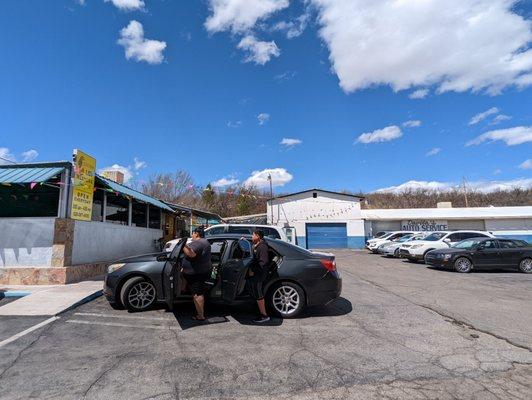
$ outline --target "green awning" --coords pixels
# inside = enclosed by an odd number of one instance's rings
[[[64,171],[65,167],[15,167],[9,168],[0,168],[0,183],[8,184],[17,183],[21,184],[28,183],[38,183],[45,182],[59,175]]]
[[[143,202],[151,204],[159,208],[169,211],[173,213],[175,211],[164,203],[152,197],[123,185],[117,183],[111,180],[105,178],[99,175],[96,175],[96,179],[101,183],[114,191],[131,197]]]

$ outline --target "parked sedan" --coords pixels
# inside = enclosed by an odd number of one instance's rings
[[[426,264],[436,267],[451,268],[458,272],[467,273],[474,269],[493,269],[508,268],[517,269],[524,273],[532,273],[532,246],[523,241],[519,240],[492,238],[472,238],[460,242],[447,249],[431,250],[426,256],[425,260]]]
[[[327,253],[315,253],[280,240],[265,239],[269,248],[271,264],[268,277],[264,285],[267,304],[272,312],[283,318],[292,318],[298,316],[306,306],[317,305],[325,305],[340,296],[342,284],[341,276],[337,269],[334,255]],[[118,261],[109,266],[104,285],[104,294],[109,302],[116,306],[123,306],[132,311],[146,310],[156,303],[165,303],[169,311],[173,309],[175,300],[192,298],[183,281],[181,268],[184,258],[182,241],[169,253],[163,253],[143,255]],[[209,288],[208,301],[229,304],[252,300],[246,284],[246,276],[252,260],[250,237],[241,240],[241,235],[211,235],[207,239],[211,244],[213,272],[206,284]]]

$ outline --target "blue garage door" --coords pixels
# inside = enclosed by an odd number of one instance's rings
[[[322,248],[347,248],[347,231],[346,224],[338,223],[313,223],[311,224],[306,224],[307,248],[313,249]]]

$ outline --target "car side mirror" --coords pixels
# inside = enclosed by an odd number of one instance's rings
[[[159,262],[165,262],[169,260],[170,256],[169,254],[161,254],[157,256],[156,259]]]

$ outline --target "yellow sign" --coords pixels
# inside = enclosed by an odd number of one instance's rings
[[[96,169],[96,161],[94,158],[79,150],[75,149],[73,154],[74,162],[73,192],[72,197],[71,218],[79,220],[90,221],[92,216],[93,195]]]

